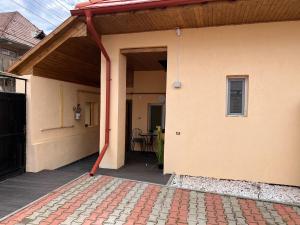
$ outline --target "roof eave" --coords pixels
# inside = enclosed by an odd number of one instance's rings
[[[14,62],[7,70],[8,72],[13,73],[17,73],[18,68],[27,60],[40,48],[44,46],[57,34],[61,32],[72,23],[77,19],[77,16],[72,16],[67,19],[54,30],[48,35],[43,39],[36,45],[24,54],[20,59],[20,60]]]
[[[84,7],[85,8],[71,10],[71,15],[76,16],[80,16],[84,15],[84,11],[87,10],[91,12],[93,14],[106,14],[123,12],[130,11],[144,10],[158,8],[172,7],[179,6],[195,4],[203,4],[211,2],[230,1],[236,1],[234,0],[162,0],[164,1],[158,0],[154,0],[152,1],[144,2],[140,2],[124,4],[119,4],[108,6],[99,7],[91,5]]]

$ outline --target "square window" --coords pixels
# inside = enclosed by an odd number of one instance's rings
[[[245,108],[246,104],[246,92],[247,78],[245,77],[228,77],[227,80],[227,115],[238,115],[245,116],[246,112]]]
[[[97,126],[98,124],[98,107],[99,107],[98,103],[92,102],[86,102],[85,105],[85,125],[86,127],[90,127]]]

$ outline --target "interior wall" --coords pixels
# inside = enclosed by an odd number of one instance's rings
[[[46,169],[55,169],[80,159],[98,151],[99,141],[99,125],[91,127],[85,127],[84,121],[85,115],[84,107],[86,102],[94,102],[99,104],[100,97],[98,88],[50,79],[34,76],[28,76],[28,98],[27,102],[28,106],[27,125],[27,157],[26,170],[30,172],[37,172]],[[78,104],[81,104],[81,119],[78,121],[74,119],[73,107]]]
[[[166,86],[166,72],[162,70],[163,71],[134,71],[134,84],[133,88],[127,88],[127,99],[132,99],[132,129],[137,128],[141,129],[144,133],[148,131],[148,105],[153,104],[162,103],[160,99],[162,95],[165,98]]]
[[[300,36],[300,21],[216,27],[193,29],[184,29],[180,39],[176,35],[175,31],[164,31],[103,36],[103,42],[112,60],[112,113],[125,118],[125,100],[122,95],[126,96],[124,73],[119,70],[125,64],[120,62],[120,49],[167,46],[168,51],[165,151],[164,173],[170,173],[252,181],[283,184],[300,186],[300,150],[299,136],[300,132],[300,85],[300,66],[299,62],[300,48],[299,42]],[[248,104],[248,110],[247,117],[226,117],[226,75],[249,75]],[[121,158],[126,144],[121,144],[124,131],[124,121],[111,119],[112,127],[110,148],[104,159],[106,167],[117,168],[123,164],[115,164],[115,159]],[[183,86],[179,89],[173,89],[173,82],[179,78]],[[178,64],[177,52],[181,52]],[[177,49],[180,41],[181,50]],[[101,92],[104,85],[102,81]]]

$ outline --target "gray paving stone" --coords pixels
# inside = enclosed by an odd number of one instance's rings
[[[237,218],[236,221],[238,224],[246,224],[246,222],[244,218]]]
[[[165,225],[166,224],[166,220],[162,220],[160,218],[157,222],[157,225]]]
[[[123,213],[119,216],[118,220],[125,222],[128,216],[128,215]]]
[[[150,215],[149,217],[149,221],[153,222],[157,222],[158,217],[154,215]]]
[[[235,218],[234,214],[226,214],[226,216],[227,220],[231,221],[235,221],[236,220],[236,216]]]
[[[65,225],[69,225],[76,219],[72,217],[71,217],[69,217],[61,224]]]
[[[206,220],[206,218],[205,214],[198,214],[197,217],[198,220]]]
[[[235,221],[228,221],[228,225],[237,225],[237,222]]]
[[[244,218],[243,213],[241,212],[236,212],[234,213],[236,218]]]
[[[206,225],[207,224],[205,220],[198,220],[197,225]]]
[[[159,219],[166,220],[167,220],[168,214],[169,213],[160,213],[159,218]]]
[[[157,223],[151,222],[147,222],[147,224],[145,225],[155,225]]]
[[[34,224],[38,225],[41,221],[45,219],[44,217],[39,216],[37,217],[36,218],[36,219],[30,222],[33,224]]]

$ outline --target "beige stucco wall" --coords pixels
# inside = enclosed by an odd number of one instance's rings
[[[286,22],[217,27],[183,30],[180,45],[174,31],[169,31],[116,35],[104,36],[103,41],[112,60],[112,99],[111,144],[103,163],[102,167],[118,168],[124,163],[125,104],[126,94],[124,75],[125,59],[120,53],[120,49],[164,46],[168,47],[168,56],[166,116],[165,155],[165,173],[185,174],[230,179],[256,181],[300,186],[300,65],[299,61],[300,51],[300,22]],[[226,117],[226,75],[249,75],[248,106],[247,117]],[[172,84],[178,77],[182,84],[182,89],[173,89]],[[104,118],[104,107],[101,107],[101,118]],[[177,67],[177,55],[180,51],[179,65]],[[102,82],[101,92],[105,90],[105,83]],[[102,70],[102,81],[106,78]],[[106,62],[102,59],[102,69]],[[103,120],[100,127],[104,128]],[[177,131],[182,134],[176,136]]]
[[[99,141],[99,126],[89,127],[84,127],[84,106],[85,102],[95,102],[99,104],[99,89],[92,87],[33,76],[27,76],[28,80],[27,115],[27,145],[26,170],[32,172],[37,172],[46,169],[54,169],[65,165],[75,161],[98,151]],[[81,104],[82,112],[81,120],[77,122],[74,118],[73,108],[77,103]]]
[[[128,87],[127,92],[140,93],[165,93],[166,89],[166,72],[162,70],[154,70],[152,71],[134,71],[134,81],[133,88],[129,88]]]
[[[16,85],[15,83],[16,87],[16,93],[20,93],[25,94],[26,90],[26,82],[23,80],[16,79]]]
[[[158,104],[162,103],[161,99],[166,91],[166,71],[134,71],[134,84],[133,88],[127,88],[127,93],[135,93],[133,94],[127,94],[127,99],[132,99],[132,128],[139,128],[144,132],[148,132],[148,104]]]

